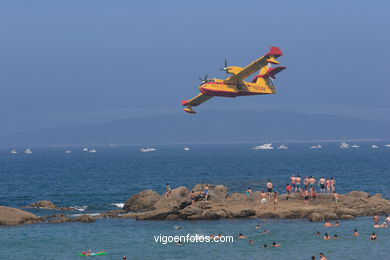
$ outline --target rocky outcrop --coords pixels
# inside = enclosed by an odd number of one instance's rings
[[[70,207],[59,207],[57,206],[52,202],[48,200],[41,200],[24,207],[27,208],[35,208],[52,210],[65,211],[76,211],[77,209]]]
[[[145,190],[140,193],[133,196],[128,199],[125,203],[123,209],[127,211],[150,211],[155,209],[154,205],[156,204],[156,203],[161,197],[158,193],[152,190]]]
[[[159,196],[158,201],[153,191],[145,191],[130,198],[127,203],[132,212],[119,216],[127,218],[134,218],[138,220],[175,220],[179,219],[190,220],[211,220],[227,218],[284,218],[288,219],[305,218],[311,221],[317,221],[343,219],[347,220],[359,216],[369,216],[377,214],[390,214],[390,201],[383,198],[379,193],[372,196],[365,192],[355,191],[340,196],[340,200],[336,203],[331,194],[319,194],[317,199],[310,201],[308,207],[304,206],[303,198],[297,194],[292,194],[288,201],[286,195],[279,196],[279,201],[275,210],[273,206],[272,198],[269,198],[264,210],[259,198],[260,193],[256,192],[250,196],[240,193],[235,193],[228,195],[228,188],[222,185],[209,185],[209,191],[210,197],[207,203],[202,194],[205,184],[198,184],[191,191],[199,192],[195,204],[191,206],[190,192],[187,188],[181,187],[174,189],[169,197]]]
[[[0,206],[0,225],[13,225],[26,224],[30,224],[42,222],[41,218],[29,212],[14,208],[2,206]]]

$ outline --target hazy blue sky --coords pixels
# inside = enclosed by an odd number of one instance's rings
[[[243,97],[234,99],[216,98],[197,108],[198,116],[210,109],[268,109],[344,115],[362,118],[389,120],[390,104],[390,66],[389,1],[166,1],[100,1],[96,0],[60,1],[2,1],[0,8],[0,99],[1,133],[67,125],[87,124],[140,115],[164,113],[182,113],[180,101],[197,95],[198,77],[208,73],[212,78],[225,76],[219,69],[226,57],[230,65],[244,66],[254,59],[265,54],[270,46],[279,46],[285,54],[279,61],[289,68],[279,74],[276,82],[278,94],[271,96]]]

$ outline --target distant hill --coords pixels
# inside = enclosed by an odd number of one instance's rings
[[[121,144],[162,144],[185,143],[250,142],[265,142],[295,140],[323,140],[330,139],[334,140],[347,139],[390,138],[390,123],[356,119],[329,115],[316,115],[265,110],[263,111],[203,111],[195,115],[191,115],[184,113],[117,120],[99,124],[83,126],[49,129],[31,133],[21,133],[0,137],[0,146],[35,146],[58,145]]]

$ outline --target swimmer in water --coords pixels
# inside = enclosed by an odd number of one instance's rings
[[[244,235],[245,234],[239,233],[239,237],[237,238],[241,239],[245,239],[248,237]]]
[[[264,244],[263,247],[266,248],[267,248],[267,244]]]
[[[328,233],[325,233],[325,236],[322,238],[325,240],[330,240],[331,238]]]
[[[334,225],[328,220],[326,220],[326,223],[322,226],[327,227],[331,227]]]
[[[377,215],[376,214],[373,218],[374,224],[378,224],[379,222],[379,216]]]
[[[276,244],[276,242],[273,242],[272,245],[272,247],[281,247],[281,244]]]
[[[377,239],[377,235],[373,232],[370,237],[370,240],[376,240]]]
[[[337,241],[338,237],[337,234],[334,234],[333,239],[336,239]]]
[[[313,257],[312,255],[311,260],[315,260],[316,259],[314,255]]]
[[[385,215],[385,220],[390,222],[390,217],[387,215]]]
[[[327,260],[327,259],[323,253],[321,251],[320,256],[320,260]]]
[[[353,235],[354,237],[358,237],[359,235],[358,231],[356,230],[358,229],[354,229]]]
[[[318,231],[316,231],[315,236],[320,236],[320,232]]]
[[[254,241],[252,240],[248,240],[249,245],[250,244],[254,244]]]
[[[340,224],[337,220],[335,223],[336,228],[337,227],[341,225]]]
[[[270,232],[266,229],[261,233],[264,234],[268,233]]]
[[[256,229],[260,229],[260,225],[256,225],[255,229],[256,227]]]

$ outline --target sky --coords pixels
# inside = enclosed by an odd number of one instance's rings
[[[375,120],[388,121],[390,110],[389,66],[390,54],[389,14],[390,1],[269,1],[103,1],[99,0],[67,1],[2,1],[0,9],[0,134],[35,131],[39,129],[66,126],[84,125],[109,121],[115,119],[152,115],[182,113],[181,100],[192,98],[198,93],[199,77],[207,74],[211,77],[224,78],[224,73],[220,70],[226,58],[229,65],[244,66],[268,52],[270,46],[279,46],[285,54],[278,60],[288,68],[276,76],[277,95],[232,98],[215,98],[197,107],[199,117],[208,110],[271,109],[275,110],[338,115]]]

